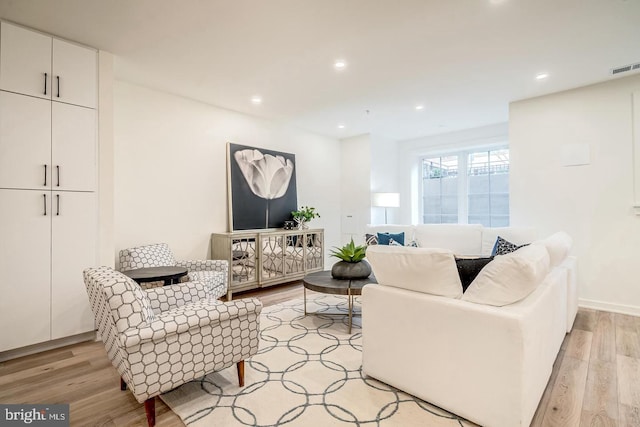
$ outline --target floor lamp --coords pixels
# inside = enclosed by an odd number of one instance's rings
[[[372,193],[372,206],[377,207],[385,207],[385,224],[387,224],[387,209],[391,207],[400,207],[399,193]]]

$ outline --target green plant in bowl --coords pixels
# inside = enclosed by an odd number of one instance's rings
[[[331,250],[330,255],[336,257],[345,262],[354,263],[362,261],[366,255],[366,246],[356,246],[352,238],[350,242],[341,248],[335,247],[334,250]]]

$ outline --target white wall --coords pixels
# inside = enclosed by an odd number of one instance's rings
[[[400,184],[399,180],[401,167],[398,162],[398,146],[397,141],[392,140],[375,135],[370,135],[371,156],[370,179],[370,192],[385,192],[398,193],[400,190]],[[370,207],[370,224],[385,224],[385,209],[380,207]],[[387,208],[387,223],[392,224],[398,224],[400,216],[400,208]]]
[[[508,123],[500,123],[492,125],[412,139],[399,142],[398,147],[398,160],[401,200],[400,215],[398,223],[409,224],[417,224],[422,222],[420,216],[421,212],[420,205],[422,198],[420,192],[420,159],[427,155],[436,155],[447,154],[474,148],[483,149],[506,145],[508,141]]]
[[[363,243],[365,227],[370,220],[371,201],[370,197],[371,187],[371,148],[370,137],[368,134],[341,140],[340,150],[341,164],[340,172],[342,181],[340,187],[336,188],[336,193],[340,193],[342,228],[341,245],[348,243],[351,238],[357,243]]]
[[[98,164],[99,175],[98,179],[99,197],[99,240],[98,257],[99,265],[115,266],[113,254],[115,245],[114,236],[114,189],[113,174],[114,170],[113,109],[113,56],[110,52],[99,51],[99,88],[98,99],[99,103],[98,114],[98,135],[99,141]]]
[[[511,163],[510,185],[511,197],[511,216],[513,225],[534,225],[546,234],[563,229],[573,237],[574,243],[573,253],[579,257],[579,279],[581,303],[586,306],[640,314],[640,286],[638,282],[637,266],[640,253],[640,217],[633,214],[632,125],[631,93],[640,89],[640,75],[510,104],[509,132]],[[562,167],[560,151],[569,144],[587,145],[590,150],[590,165]]]
[[[305,132],[264,120],[123,82],[116,81],[114,85],[114,185],[115,189],[114,206],[115,251],[137,245],[166,241],[179,259],[203,259],[210,255],[210,233],[227,231],[227,194],[226,143],[231,142],[293,153],[296,155],[298,204],[315,206],[322,217],[313,221],[311,226],[324,228],[327,247],[338,245],[340,238],[340,141]]]

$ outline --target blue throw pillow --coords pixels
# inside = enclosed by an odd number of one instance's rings
[[[389,245],[391,239],[403,246],[404,246],[404,232],[401,232],[396,234],[388,233],[377,233],[378,240],[378,244],[381,245]]]

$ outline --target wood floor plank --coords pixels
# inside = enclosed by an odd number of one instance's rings
[[[617,397],[618,393],[617,384],[617,366],[615,362],[611,362],[593,359],[589,363],[589,368],[583,403],[581,421],[580,426],[616,426],[618,418],[618,404]]]
[[[565,356],[585,361],[589,361],[591,350],[593,332],[585,331],[586,330],[576,329],[571,335],[565,351]]]
[[[616,313],[615,315],[615,334],[617,354],[640,359],[640,333],[637,329],[636,318],[632,316]]]
[[[582,409],[584,394],[588,371],[588,362],[578,359],[566,356],[566,353],[559,370],[558,376],[552,390],[550,399],[542,424],[547,427],[562,427],[579,426],[582,413]]]
[[[618,355],[617,360],[618,399],[620,404],[632,407],[640,408],[640,359],[628,357],[623,355]]]
[[[595,359],[612,362],[616,361],[615,319],[613,313],[607,312],[598,312],[596,316],[596,325],[593,334],[591,349],[591,359]]]
[[[577,329],[591,332],[595,329],[596,323],[596,315],[597,311],[590,309],[580,309],[577,314],[574,322],[573,329]]]
[[[620,418],[619,426],[624,427],[635,427],[640,426],[640,408],[636,407],[632,407],[627,405],[620,405],[620,410],[619,414]]]

